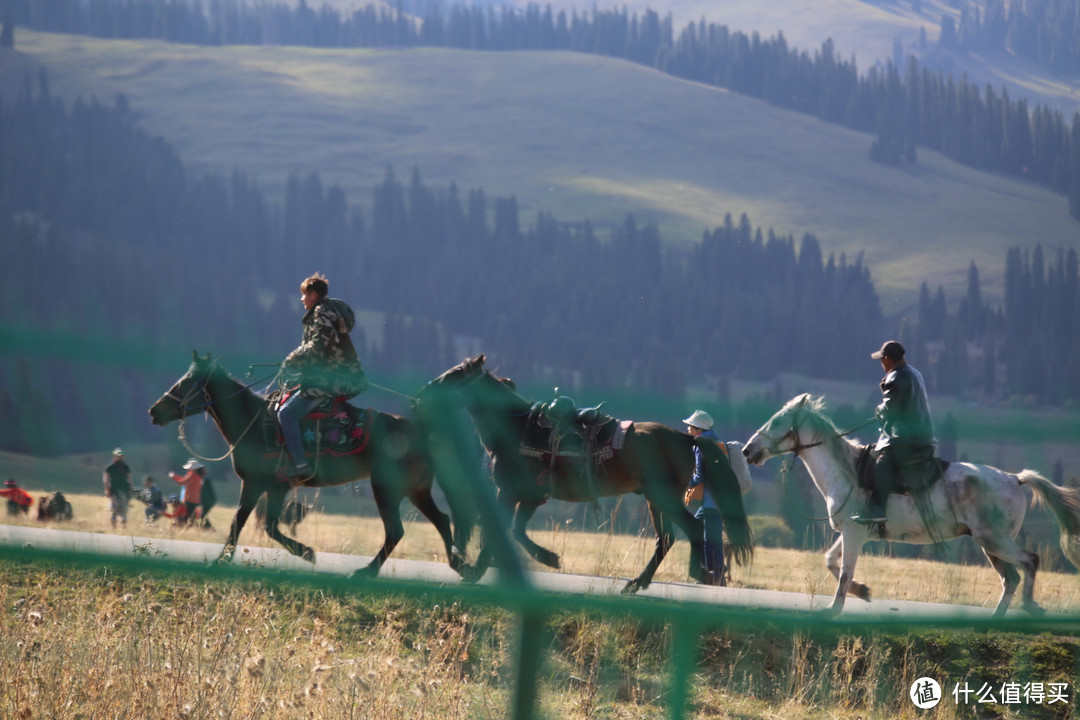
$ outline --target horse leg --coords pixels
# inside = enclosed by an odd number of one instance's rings
[[[656,541],[654,553],[648,564],[638,576],[626,584],[622,590],[622,594],[633,594],[640,590],[646,589],[651,583],[653,577],[661,562],[674,543],[675,538],[670,522],[665,515],[658,510],[653,504],[649,503],[650,514],[656,534]]]
[[[519,502],[515,512],[512,527],[512,536],[525,550],[527,554],[543,565],[556,569],[560,569],[560,560],[557,554],[537,544],[527,536],[526,531],[529,522],[538,508],[537,504],[526,502]]]
[[[241,494],[237,509],[231,524],[229,533],[218,559],[218,562],[227,562],[232,560],[240,534],[254,508],[262,491],[254,491],[249,483],[243,480]]]
[[[837,587],[832,604],[825,612],[829,615],[838,615],[842,610],[848,593],[853,583],[854,570],[861,550],[862,543],[865,539],[867,530],[859,528],[842,530],[838,543],[841,555],[840,569],[837,578]],[[830,551],[836,548],[836,543]]]
[[[292,554],[312,563],[315,564],[315,554],[313,549],[283,534],[280,529],[280,515],[283,508],[285,495],[288,488],[281,482],[266,491],[266,511],[265,530],[269,538],[278,542]]]
[[[1008,609],[1020,583],[1020,575],[1017,566],[1024,570],[1024,582],[1022,592],[1022,599],[1024,610],[1033,615],[1040,615],[1046,611],[1033,599],[1034,580],[1040,564],[1038,555],[1021,549],[1010,538],[1008,542],[998,542],[988,541],[984,543],[982,538],[978,539],[985,555],[1001,579],[1002,592],[993,615],[996,618],[1002,617]]]
[[[466,582],[478,582],[483,576],[492,564],[493,554],[487,543],[487,529],[482,527],[480,535],[480,546],[476,562],[473,566],[465,565],[462,570],[462,579]],[[501,512],[508,516],[515,510],[516,501],[511,493],[505,490],[501,485],[496,488],[496,503]]]
[[[390,491],[377,482],[373,476],[371,485],[373,494],[384,528],[384,543],[376,555],[365,568],[354,571],[350,577],[368,576],[373,577],[377,576],[382,566],[404,535],[404,528],[401,520],[400,509],[401,496]]]
[[[843,537],[841,534],[826,553],[826,566],[838,582],[840,578],[840,564],[843,548]],[[848,589],[849,594],[865,601],[869,602],[871,598],[870,590],[868,586],[862,583],[852,579]]]
[[[448,558],[449,566],[460,574],[465,563],[463,556],[454,545],[452,528],[450,519],[436,504],[428,487],[412,491],[408,496],[412,504],[435,526],[443,541]]]

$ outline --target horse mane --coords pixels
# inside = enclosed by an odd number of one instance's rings
[[[200,360],[206,363],[205,376],[208,382],[215,380],[222,380],[227,381],[235,387],[235,394],[241,396],[246,407],[254,411],[266,405],[267,397],[264,393],[257,392],[249,385],[238,379],[231,374],[219,357],[212,357],[208,354]]]
[[[862,448],[862,444],[841,432],[829,416],[825,414],[827,406],[824,396],[811,396],[808,392],[791,399],[783,408],[783,412],[798,413],[821,439],[823,446],[838,455],[842,454],[845,461],[840,464],[850,476],[851,482],[855,482],[855,459]]]
[[[499,402],[508,406],[519,405],[527,408],[532,406],[532,402],[519,393],[513,380],[507,377],[499,377],[486,368],[482,371],[488,379],[492,388],[498,388],[499,391],[506,395],[507,400],[499,399]]]

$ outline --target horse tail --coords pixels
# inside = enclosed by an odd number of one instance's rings
[[[754,549],[753,534],[749,524],[742,498],[743,491],[726,449],[712,439],[699,437],[695,437],[694,442],[701,452],[705,471],[705,480],[722,516],[728,540],[728,547],[732,557],[739,566],[746,566],[753,559]]]
[[[1060,543],[1064,554],[1076,568],[1080,570],[1080,489],[1059,486],[1035,471],[1026,469],[1020,472],[1017,476],[1019,482],[1032,488],[1033,492],[1032,505],[1043,504],[1057,521],[1061,530]]]

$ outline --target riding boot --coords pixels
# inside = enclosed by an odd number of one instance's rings
[[[887,447],[882,449],[875,463],[875,478],[866,510],[864,514],[853,515],[851,519],[856,522],[862,524],[884,523],[887,518],[886,507],[888,498],[893,488],[896,463],[892,447]]]

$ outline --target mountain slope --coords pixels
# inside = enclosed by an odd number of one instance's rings
[[[1031,107],[1041,103],[1070,117],[1080,109],[1080,77],[1056,77],[1036,63],[1001,52],[958,53],[941,51],[936,45],[943,16],[961,17],[956,0],[749,0],[726,0],[721,3],[705,0],[600,0],[588,5],[603,10],[622,9],[639,14],[650,8],[663,16],[671,15],[676,34],[689,23],[703,19],[748,34],[757,32],[765,39],[782,33],[790,46],[813,54],[827,40],[832,39],[838,55],[845,60],[855,57],[860,73],[894,58],[895,43],[900,43],[901,67],[909,55],[915,55],[922,63],[958,78],[965,75],[980,88],[988,84],[998,91],[1005,87],[1013,99],[1026,98]],[[552,8],[570,13],[582,5],[575,0],[553,0]],[[351,3],[364,4],[367,0],[332,0],[343,11]],[[530,0],[512,0],[508,4],[523,8]],[[983,6],[982,0],[972,0],[969,4]],[[926,44],[919,42],[922,31],[926,37]]]
[[[171,141],[190,166],[226,172],[235,166],[256,174],[265,189],[280,194],[287,173],[319,171],[325,181],[342,184],[352,202],[367,202],[371,187],[392,164],[400,176],[416,165],[427,183],[483,188],[489,195],[515,195],[526,217],[549,210],[560,220],[592,219],[599,226],[620,223],[627,213],[660,223],[664,237],[694,241],[705,228],[723,224],[725,213],[747,213],[752,223],[797,235],[815,232],[826,253],[864,254],[874,273],[887,314],[908,305],[924,279],[957,298],[963,293],[968,263],[979,265],[986,297],[998,296],[1005,251],[1009,246],[1080,247],[1080,226],[1068,218],[1065,199],[1033,185],[966,169],[927,150],[911,168],[888,169],[867,160],[872,138],[731,93],[671,78],[653,70],[610,59],[567,53],[480,53],[445,50],[324,50],[270,47],[214,48],[100,40],[19,31],[16,46],[25,59],[47,66],[53,91],[67,97],[95,95],[105,101],[123,92],[147,129]],[[17,86],[18,63],[4,55],[7,87]]]

